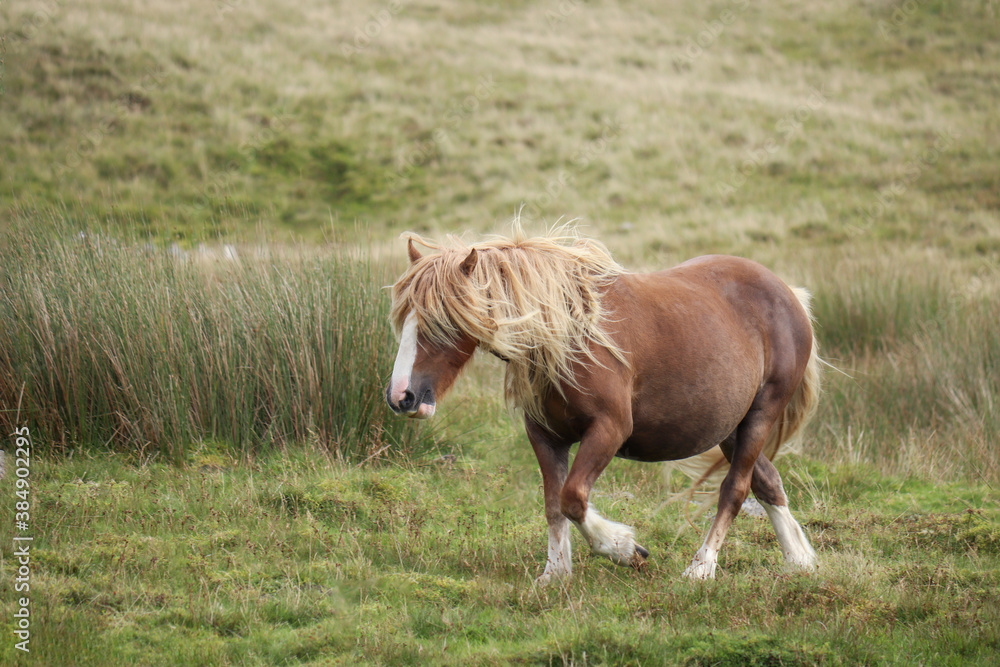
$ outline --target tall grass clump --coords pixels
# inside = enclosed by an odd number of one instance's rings
[[[213,440],[241,451],[299,441],[316,441],[350,460],[390,445],[407,450],[416,444],[413,427],[389,417],[383,403],[383,385],[395,347],[388,324],[388,300],[380,289],[387,279],[370,261],[331,249],[289,247],[244,249],[237,259],[174,252],[90,231],[61,229],[56,234],[27,231],[22,224],[3,239],[5,261],[0,268],[0,425],[7,432],[27,424],[36,440],[62,449],[78,444],[108,444],[127,449],[152,448],[178,459],[190,443]]]
[[[819,325],[818,334],[823,345],[824,354],[837,356],[869,352],[886,352],[902,341],[908,341],[929,322],[941,320],[955,305],[950,277],[939,272],[928,272],[926,268],[905,263],[897,258],[869,257],[860,259],[841,260],[827,270],[824,279],[809,281],[814,293],[813,312]]]
[[[1000,433],[1000,329],[1000,275],[989,273],[970,281],[962,272],[928,271],[925,264],[897,257],[841,263],[828,272],[828,280],[815,282],[817,330],[823,355],[844,372],[827,372],[820,408],[818,442],[812,452],[825,458],[871,463],[888,474],[917,474],[933,478],[993,482],[1000,480],[1000,461],[995,452]]]

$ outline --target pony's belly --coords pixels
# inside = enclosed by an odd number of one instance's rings
[[[725,435],[718,436],[714,433],[706,435],[695,435],[687,433],[672,433],[668,430],[655,434],[635,434],[626,441],[616,454],[618,458],[646,462],[657,462],[679,460],[694,456],[710,449],[721,442],[731,432],[731,428]]]
[[[728,360],[723,366],[724,371],[703,373],[700,377],[726,377],[726,382],[707,383],[698,381],[685,383],[682,392],[660,381],[645,382],[644,391],[636,396],[633,402],[631,434],[620,450],[618,456],[635,460],[653,462],[685,459],[708,450],[722,442],[735,430],[746,415],[759,388],[759,369],[744,369],[735,373],[726,371],[739,367],[737,362]],[[704,362],[700,367],[711,370],[713,366],[712,362]]]

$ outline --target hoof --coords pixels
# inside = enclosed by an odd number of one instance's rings
[[[544,587],[554,582],[562,580],[566,580],[570,578],[570,573],[566,572],[550,572],[546,571],[534,580],[533,585],[539,587]]]
[[[707,580],[715,578],[716,562],[706,562],[695,560],[689,567],[684,570],[682,577],[692,580]]]
[[[717,551],[704,544],[696,553],[689,567],[684,570],[681,576],[693,580],[701,580],[714,579],[717,565]]]
[[[649,551],[639,545],[635,545],[635,550],[630,560],[629,565],[636,570],[641,571],[645,569],[647,565],[646,557],[647,559],[649,555]]]
[[[682,577],[692,580],[707,580],[715,578],[714,570],[701,567],[690,566],[682,573]]]
[[[818,569],[815,559],[798,561],[799,560],[789,560],[785,561],[784,570],[790,574],[802,574],[807,575],[816,573]]]

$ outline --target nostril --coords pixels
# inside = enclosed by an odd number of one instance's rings
[[[410,411],[414,407],[415,401],[415,396],[412,391],[406,390],[404,394],[403,399],[399,402],[399,406],[400,410],[405,411]]]

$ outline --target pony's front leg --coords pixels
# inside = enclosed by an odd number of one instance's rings
[[[587,540],[594,553],[608,558],[619,565],[628,566],[639,569],[644,566],[649,555],[648,550],[635,542],[634,529],[627,525],[605,519],[596,510],[593,506],[588,504],[584,519],[574,523]]]
[[[549,434],[533,422],[526,420],[526,431],[539,463],[542,474],[546,517],[548,528],[548,548],[546,565],[544,571],[536,580],[536,584],[543,585],[548,583],[554,578],[568,577],[572,572],[569,522],[560,509],[560,493],[567,474],[569,449],[568,445],[553,442]]]
[[[604,519],[588,501],[593,484],[614,456],[624,441],[624,436],[612,421],[594,423],[581,440],[580,447],[560,497],[562,513],[573,522],[590,545],[593,552],[608,558],[617,564],[637,568],[643,567],[650,552],[635,542],[634,531],[630,526]]]

